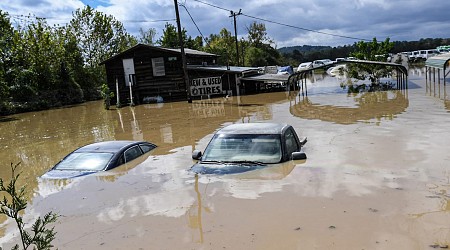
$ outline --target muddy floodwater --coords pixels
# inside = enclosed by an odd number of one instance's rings
[[[0,176],[6,180],[10,178],[10,164],[21,162],[19,169],[22,173],[19,185],[27,184],[29,203],[24,216],[26,224],[52,210],[60,215],[55,227],[57,234],[53,244],[59,249],[427,249],[450,247],[450,117],[449,84],[426,82],[423,68],[414,68],[409,71],[408,88],[368,93],[350,94],[339,85],[345,80],[317,73],[307,82],[308,94],[280,92],[236,97],[196,100],[190,104],[186,102],[149,104],[104,111],[101,101],[53,110],[0,117]],[[292,124],[300,137],[307,136],[308,142],[304,148],[308,160],[291,162],[242,174],[214,176],[196,176],[187,170],[194,162],[190,156],[194,149],[204,149],[215,131],[229,123],[279,122]],[[68,180],[51,181],[38,178],[68,153],[80,146],[97,141],[124,140],[146,140],[157,144],[158,148],[141,158],[111,171]],[[0,216],[0,246],[8,249],[19,240],[14,222]]]

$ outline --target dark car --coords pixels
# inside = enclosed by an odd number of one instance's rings
[[[58,163],[50,170],[42,176],[42,178],[53,179],[61,179],[77,177],[90,174],[101,171],[106,171],[114,168],[133,160],[157,147],[157,146],[151,143],[143,141],[104,141],[86,145],[77,149],[68,155]]]
[[[192,172],[206,174],[220,174],[239,173],[266,167],[271,164],[281,163],[292,160],[302,160],[306,159],[306,154],[300,150],[307,140],[307,138],[299,139],[296,132],[292,126],[287,124],[269,123],[245,123],[243,124],[233,124],[219,130],[213,137],[207,146],[203,154],[198,150],[194,150],[192,154],[192,158],[199,161],[190,168]]]

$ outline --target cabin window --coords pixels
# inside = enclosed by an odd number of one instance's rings
[[[155,76],[165,76],[164,58],[163,57],[160,57],[156,58],[152,58],[152,62],[153,74]]]

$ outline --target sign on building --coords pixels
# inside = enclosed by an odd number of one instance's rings
[[[123,66],[124,70],[125,84],[127,86],[129,86],[130,82],[133,86],[134,83],[133,80],[135,79],[131,76],[135,75],[134,63],[133,58],[128,58],[130,59],[123,59]]]
[[[221,77],[210,77],[208,78],[200,78],[192,79],[190,82],[190,86],[191,96],[198,96],[207,95],[222,94],[222,81]]]

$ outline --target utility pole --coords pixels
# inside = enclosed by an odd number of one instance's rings
[[[237,31],[236,20],[236,16],[241,15],[241,8],[238,13],[231,11],[230,10],[231,15],[228,17],[233,17],[234,19],[234,24],[235,38],[236,48],[236,52],[237,66],[241,66],[239,64],[239,53],[238,46]]]
[[[185,55],[183,40],[182,36],[182,32],[179,14],[178,5],[177,0],[174,0],[175,9],[176,15],[176,21],[177,23],[179,40],[181,53],[182,63],[183,72],[187,95],[188,101],[188,103],[192,103],[192,100],[190,90],[190,85],[187,70],[186,56]]]

